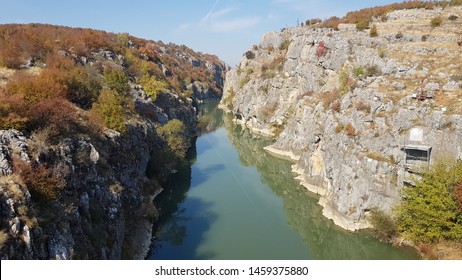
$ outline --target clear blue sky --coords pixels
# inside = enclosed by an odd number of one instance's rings
[[[119,33],[125,32],[138,37],[186,45],[198,51],[217,55],[231,66],[237,65],[242,54],[253,45],[259,42],[264,33],[271,31],[278,31],[284,27],[295,26],[298,21],[302,22],[309,18],[327,18],[334,15],[341,16],[352,10],[397,2],[399,0],[379,0],[375,1],[357,0],[197,0],[165,0],[161,1],[135,0],[128,1],[116,0],[0,0],[0,23],[45,23],[77,27],[85,27]]]

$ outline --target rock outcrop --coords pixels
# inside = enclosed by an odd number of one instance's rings
[[[345,229],[355,230],[368,227],[368,212],[373,209],[379,209],[389,213],[400,200],[400,190],[408,179],[410,169],[417,167],[408,165],[412,156],[406,153],[404,147],[409,144],[416,144],[420,147],[431,148],[430,162],[446,156],[461,159],[462,143],[461,91],[462,50],[458,45],[460,20],[452,21],[447,19],[450,14],[461,14],[461,7],[422,9],[397,11],[388,14],[385,21],[374,20],[379,36],[371,37],[368,31],[357,31],[354,25],[341,24],[338,29],[296,27],[266,34],[260,42],[245,53],[238,68],[228,72],[221,106],[234,113],[236,121],[257,132],[274,136],[277,141],[266,150],[294,160],[293,170],[303,186],[320,195],[319,203],[323,206],[323,214]],[[430,19],[439,16],[444,19],[441,27],[431,28]],[[410,137],[410,133],[417,130],[422,137]]]
[[[161,182],[174,170],[174,159],[165,157],[168,143],[157,132],[158,128],[175,119],[180,120],[185,129],[181,133],[187,142],[182,147],[193,144],[196,133],[197,116],[194,104],[204,99],[220,98],[227,66],[214,56],[197,53],[186,47],[139,39],[122,35],[111,35],[98,31],[39,25],[35,26],[7,25],[0,28],[18,30],[36,27],[37,39],[52,33],[61,28],[65,34],[75,32],[75,36],[82,36],[82,31],[98,36],[113,36],[108,42],[129,40],[125,44],[119,43],[118,47],[93,49],[87,52],[67,45],[61,46],[59,40],[54,41],[57,47],[54,55],[71,59],[77,69],[92,69],[96,79],[105,80],[103,66],[109,69],[119,69],[126,76],[125,109],[125,132],[106,128],[96,128],[85,122],[90,105],[84,104],[76,110],[83,125],[70,132],[60,134],[43,124],[37,131],[0,130],[0,259],[144,259],[151,245],[153,224],[159,214],[152,201],[162,190]],[[141,82],[141,69],[153,77],[152,71],[159,70],[155,78],[169,84],[154,94],[148,95]],[[33,57],[12,72],[20,71],[41,73],[47,66]],[[1,94],[13,75],[2,75]],[[48,189],[58,190],[57,194],[43,195]],[[152,166],[156,166],[157,174],[147,174]],[[20,60],[30,54],[25,52],[15,59]],[[0,110],[0,118],[4,116],[3,106]],[[19,39],[28,41],[25,35]]]

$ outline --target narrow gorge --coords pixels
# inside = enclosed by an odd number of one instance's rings
[[[247,50],[233,70],[216,56],[194,51],[187,46],[142,39],[127,34],[44,24],[1,24],[0,32],[0,259],[258,259],[373,259],[462,258],[462,94],[462,6],[455,0],[448,2],[411,1],[350,12],[344,18],[314,19],[278,31],[264,34],[260,42]]]

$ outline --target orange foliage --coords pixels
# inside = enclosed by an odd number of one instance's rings
[[[378,18],[383,16],[392,11],[405,9],[409,9],[422,8],[431,9],[436,6],[443,5],[447,5],[447,1],[436,1],[432,2],[424,1],[406,1],[406,2],[368,8],[362,9],[357,11],[353,11],[348,13],[342,18],[332,17],[328,19],[321,24],[317,25],[320,21],[315,19],[311,20],[307,20],[307,25],[310,24],[315,27],[324,27],[336,29],[340,23],[348,23],[355,24],[366,21],[368,22],[374,17]]]
[[[64,187],[65,183],[63,179],[54,174],[52,170],[43,165],[30,165],[16,158],[13,158],[13,163],[14,171],[20,175],[23,181],[31,192],[48,199],[58,199],[60,192]]]
[[[67,87],[60,71],[46,70],[41,72],[38,76],[31,76],[20,72],[16,74],[8,84],[7,83],[6,91],[8,95],[18,95],[24,98],[25,102],[29,104],[41,101],[45,99],[61,96],[64,96],[67,91]]]
[[[355,129],[351,123],[348,123],[345,127],[345,131],[346,135],[350,136],[352,137],[357,135]]]

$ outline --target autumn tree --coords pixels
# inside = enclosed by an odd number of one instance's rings
[[[98,100],[94,103],[90,113],[94,120],[101,124],[111,129],[113,129],[123,133],[127,130],[125,124],[126,120],[126,116],[124,112],[123,102],[123,98],[119,94],[113,90],[107,89],[103,89],[100,94]]]

